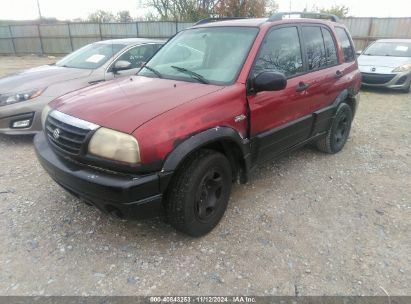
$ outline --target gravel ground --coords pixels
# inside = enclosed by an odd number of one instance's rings
[[[226,215],[216,229],[203,238],[193,239],[177,233],[161,219],[142,221],[123,221],[111,218],[84,204],[68,194],[53,182],[37,162],[32,144],[32,137],[20,136],[16,137],[0,136],[0,295],[166,295],[175,294],[202,295],[228,294],[259,295],[385,295],[384,290],[391,295],[411,295],[411,95],[387,91],[364,91],[349,141],[340,154],[329,156],[307,147],[279,160],[270,162],[256,169],[247,185],[235,185]],[[55,60],[52,58],[22,57],[0,57],[0,74]]]

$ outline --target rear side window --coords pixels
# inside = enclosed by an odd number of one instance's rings
[[[326,58],[326,54],[325,50],[324,43],[320,27],[316,26],[305,26],[302,30],[304,38],[308,62],[308,66],[309,70],[316,70],[327,66]]]
[[[337,27],[336,28],[336,32],[339,40],[342,46],[344,57],[344,61],[347,62],[353,61],[355,58],[355,53],[349,37],[347,33],[343,28]]]
[[[303,66],[300,42],[297,27],[286,27],[284,28],[274,29],[267,35],[261,47],[252,71],[253,77],[264,71],[274,71],[283,73],[287,77],[303,72]]]
[[[322,28],[322,32],[324,40],[325,49],[326,53],[326,64],[329,66],[335,65],[339,62],[338,61],[337,53],[335,44],[331,34],[328,29]]]

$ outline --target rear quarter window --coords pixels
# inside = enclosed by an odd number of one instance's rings
[[[339,40],[343,50],[344,60],[346,62],[354,61],[355,59],[355,54],[354,49],[351,43],[351,40],[346,30],[340,27],[335,28],[338,40]]]

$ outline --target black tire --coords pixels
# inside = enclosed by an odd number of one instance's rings
[[[213,229],[218,223],[226,210],[231,191],[232,183],[232,172],[229,161],[223,154],[212,150],[200,150],[185,161],[177,171],[168,188],[166,206],[166,216],[171,225],[176,229],[191,236],[198,237],[205,235]]]
[[[337,109],[336,114],[326,135],[326,136],[317,141],[316,144],[317,148],[321,151],[331,154],[337,153],[342,150],[349,136],[353,115],[350,106],[343,102]]]

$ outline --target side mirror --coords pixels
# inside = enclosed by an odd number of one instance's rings
[[[286,87],[287,83],[287,80],[284,74],[277,72],[269,72],[265,71],[267,72],[262,72],[256,76],[253,82],[253,86],[255,93],[257,93],[263,91],[277,91],[282,90]]]
[[[358,50],[357,52],[356,50],[356,55],[359,56],[361,55],[363,51],[362,50]]]
[[[127,70],[131,68],[132,64],[128,61],[122,60],[118,60],[114,65],[112,69],[112,70],[114,73],[118,71],[125,70]]]

